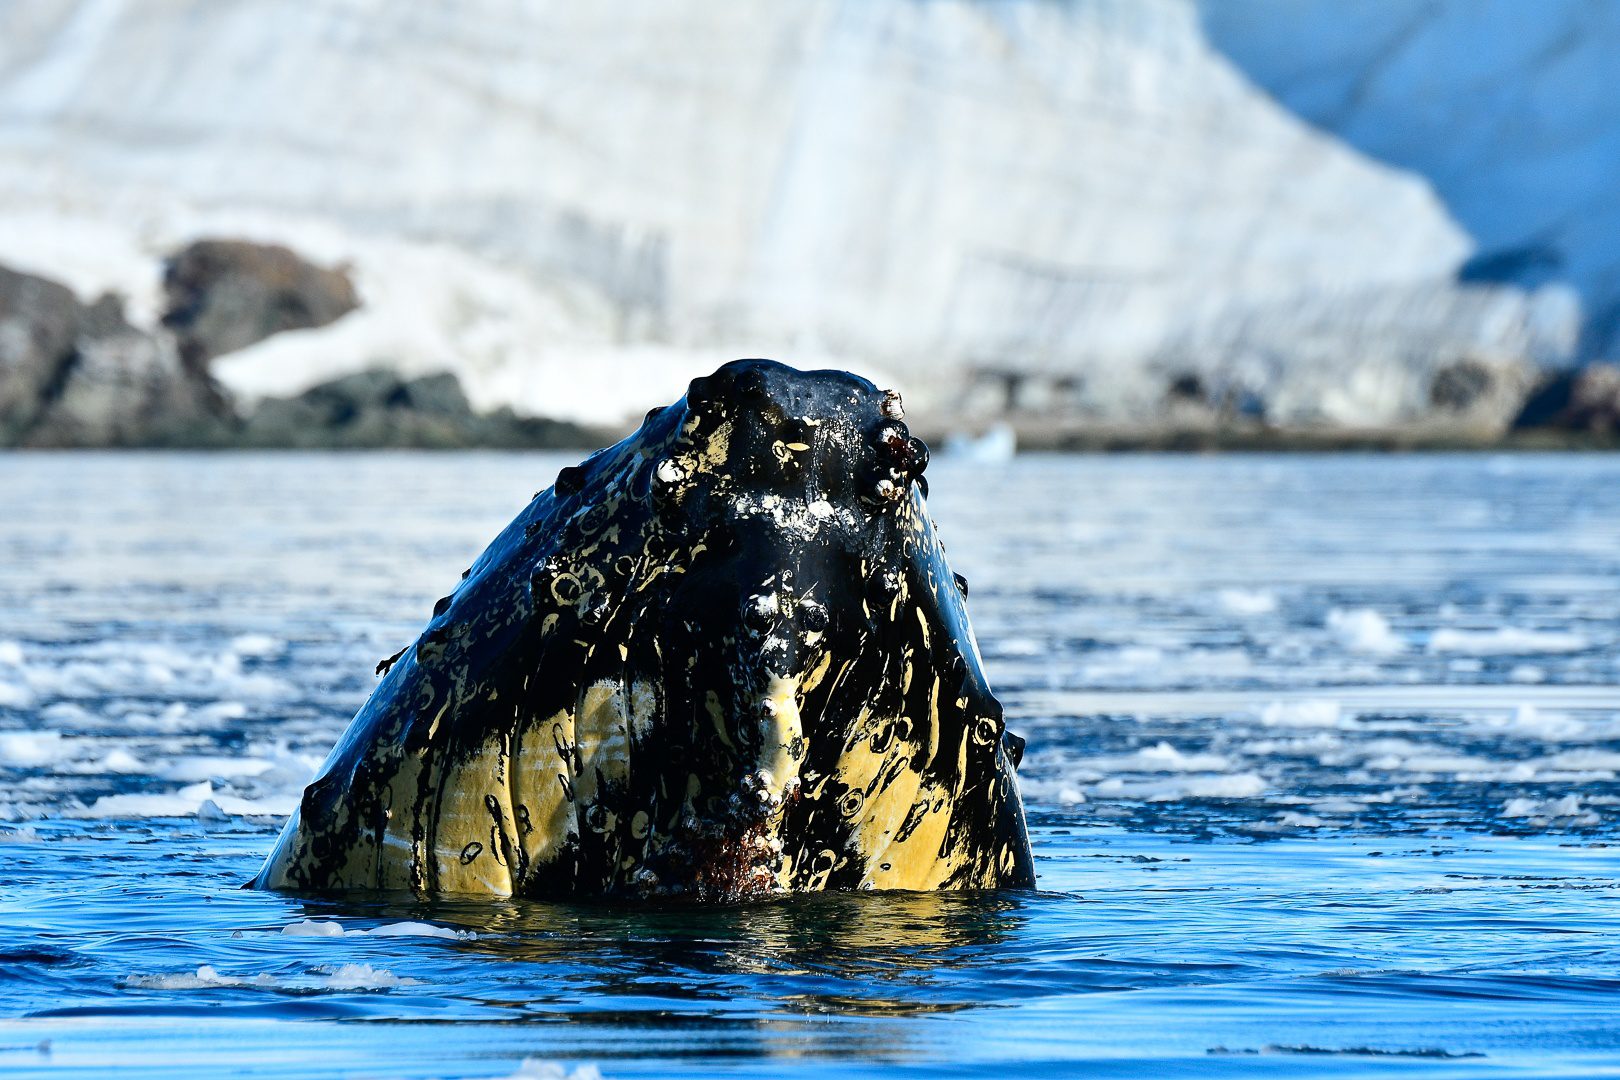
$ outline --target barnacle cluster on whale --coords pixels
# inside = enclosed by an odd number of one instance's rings
[[[766,360],[743,360],[694,381],[681,401],[650,412],[637,432],[562,473],[482,553],[415,643],[398,656],[323,766],[254,883],[262,887],[318,891],[374,889],[532,896],[661,897],[737,901],[796,891],[1032,886],[1033,866],[1015,772],[1022,748],[986,683],[965,610],[966,582],[950,571],[925,504],[927,448],[907,431],[900,396],[844,371],[802,371]]]

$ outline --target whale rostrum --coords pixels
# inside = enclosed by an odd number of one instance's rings
[[[925,505],[927,448],[906,429],[900,396],[844,371],[801,371],[767,360],[741,360],[693,381],[683,399],[649,413],[636,433],[559,474],[485,550],[413,645],[397,656],[308,789],[253,884],[276,889],[742,901],[812,890],[1029,887],[1035,880],[1015,768],[1023,752],[987,684],[965,609],[966,582],[951,572]]]

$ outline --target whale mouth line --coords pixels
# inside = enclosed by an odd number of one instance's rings
[[[987,684],[966,612],[966,582],[950,570],[926,507],[927,447],[907,430],[900,395],[842,371],[803,372],[771,361],[747,359],[695,380],[682,400],[649,413],[635,434],[559,474],[488,547],[443,601],[416,643],[378,667],[384,677],[309,788],[255,883],[263,887],[742,903],[798,891],[1029,887],[1035,878],[1015,771],[1022,749]]]

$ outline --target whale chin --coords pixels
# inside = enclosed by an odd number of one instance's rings
[[[767,360],[740,360],[692,382],[683,399],[650,413],[635,434],[564,471],[489,545],[413,644],[397,656],[308,789],[254,885],[305,891],[384,890],[552,897],[663,898],[729,902],[818,890],[1031,887],[1035,876],[1015,771],[1022,750],[986,682],[965,609],[966,582],[950,571],[925,504],[927,448],[907,431],[899,396],[843,371],[801,371]]]

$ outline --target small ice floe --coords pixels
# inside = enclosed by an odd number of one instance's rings
[[[231,643],[231,651],[238,657],[246,658],[267,659],[277,657],[285,651],[286,645],[280,639],[264,634],[244,634],[234,638]]]
[[[277,817],[289,815],[296,808],[298,797],[292,793],[277,794],[263,799],[249,799],[217,793],[210,781],[205,781],[163,793],[124,793],[100,796],[92,804],[64,810],[63,817],[86,819],[121,819],[197,817],[202,820],[222,820],[224,815]]]
[[[1578,796],[1571,794],[1555,800],[1542,800],[1526,797],[1508,799],[1501,810],[1501,817],[1526,820],[1533,825],[1545,825],[1557,820],[1561,823],[1586,826],[1599,824],[1600,818],[1598,814],[1584,808]]]
[[[275,979],[267,973],[246,977],[222,975],[211,965],[201,965],[192,973],[153,975],[131,975],[122,981],[126,987],[161,990],[178,990],[229,987],[257,987],[274,988],[277,984]]]
[[[195,782],[209,780],[258,776],[274,767],[272,761],[254,757],[229,758],[216,756],[194,755],[178,758],[155,772],[156,777],[177,782]]]
[[[1501,627],[1488,630],[1474,630],[1445,628],[1432,632],[1428,644],[1429,651],[1435,653],[1459,653],[1480,656],[1547,654],[1580,652],[1589,646],[1589,640],[1581,634],[1563,631],[1532,630],[1512,627]]]
[[[1204,752],[1185,753],[1167,742],[1161,741],[1156,744],[1127,754],[1092,757],[1080,760],[1079,765],[1105,775],[1123,773],[1177,773],[1225,771],[1231,767],[1230,759],[1220,754]]]
[[[19,709],[31,708],[35,701],[34,695],[28,687],[12,682],[0,680],[0,707]]]
[[[1329,826],[1330,822],[1324,818],[1316,815],[1293,811],[1286,811],[1278,816],[1275,820],[1278,825],[1286,829],[1310,829],[1321,828]]]
[[[328,966],[314,969],[318,975],[324,976],[325,988],[339,990],[368,990],[389,989],[402,986],[420,985],[418,980],[396,975],[386,969],[376,968],[364,963]]]
[[[18,768],[37,768],[61,763],[70,759],[71,746],[58,731],[12,731],[0,733],[0,765]],[[4,704],[4,698],[0,696],[0,704]]]
[[[497,1080],[603,1080],[603,1076],[595,1064],[581,1064],[570,1069],[563,1063],[531,1057],[522,1060],[517,1071]]]
[[[24,666],[25,658],[21,645],[17,642],[12,640],[0,640],[0,667],[20,668]]]
[[[449,939],[470,940],[478,937],[475,932],[455,929],[418,921],[408,921],[386,924],[368,929],[346,929],[337,922],[307,919],[283,927],[281,933],[286,936],[305,937],[427,937]]]
[[[1556,742],[1583,739],[1589,735],[1588,724],[1566,713],[1544,710],[1532,704],[1520,704],[1509,715],[1487,715],[1474,722],[1474,726],[1481,731],[1537,741]]]
[[[1263,725],[1270,727],[1314,728],[1333,728],[1339,726],[1341,719],[1341,707],[1338,702],[1325,699],[1305,699],[1289,701],[1275,701],[1267,704],[1259,711],[1258,718]]]
[[[249,976],[236,976],[219,973],[212,965],[201,965],[192,973],[153,975],[131,975],[123,980],[123,986],[164,991],[224,988],[253,988],[295,993],[323,990],[383,990],[419,984],[419,980],[398,976],[387,970],[362,963],[324,966],[313,969],[309,976],[281,978],[265,973]]]
[[[962,433],[953,433],[946,438],[942,452],[945,457],[976,463],[999,463],[1009,461],[1016,455],[1017,441],[1014,429],[1008,424],[996,424],[978,436]]]
[[[1247,799],[1262,794],[1267,788],[1266,781],[1255,772],[1232,774],[1188,774],[1171,779],[1134,781],[1121,778],[1111,778],[1100,782],[1093,787],[1094,795],[1117,799],[1137,800],[1148,802],[1170,802],[1194,799]]]
[[[1215,598],[1217,606],[1226,613],[1242,617],[1254,617],[1272,613],[1277,609],[1278,603],[1276,595],[1269,590],[1259,589],[1226,588],[1217,592]]]
[[[1326,621],[1327,628],[1349,651],[1369,655],[1390,655],[1404,651],[1406,643],[1393,632],[1387,620],[1377,611],[1370,608],[1336,609],[1329,611]]]

